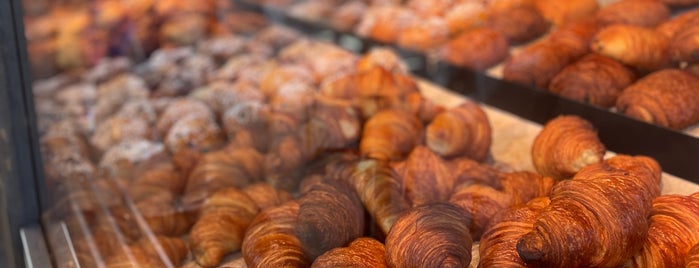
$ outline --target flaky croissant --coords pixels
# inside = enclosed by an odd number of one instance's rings
[[[144,238],[133,245],[119,249],[105,261],[106,267],[113,268],[148,267],[164,267],[177,266],[187,254],[187,248],[183,240],[179,238],[161,236],[157,236],[154,240]]]
[[[359,145],[360,154],[367,157],[382,160],[398,160],[403,158],[417,145],[422,143],[423,139],[423,131],[424,127],[419,119],[414,115],[405,111],[392,109],[380,111],[370,118],[364,125],[362,136]]]
[[[293,200],[278,206],[267,209],[258,214],[250,225],[243,240],[242,251],[246,263],[250,268],[265,267],[308,267],[311,263],[310,259],[303,253],[301,243],[294,233],[295,226],[297,226],[299,205],[297,201]]]
[[[485,23],[486,26],[494,29],[504,34],[510,44],[521,44],[532,40],[542,35],[548,31],[550,25],[532,5],[522,4],[514,7],[506,8],[490,9],[489,15]],[[494,1],[497,3],[502,1]]]
[[[622,90],[635,81],[636,76],[633,71],[622,64],[610,58],[596,54],[588,54],[588,55],[566,67],[552,79],[548,87],[549,91],[565,97],[594,105],[608,108],[614,105],[618,96]]]
[[[663,34],[652,28],[631,25],[617,24],[602,28],[595,36],[590,44],[591,50],[595,52],[614,59],[645,72],[661,69],[669,66],[670,61],[669,52],[669,44],[670,40]]]
[[[567,1],[545,0],[535,0],[535,6],[540,13],[544,17],[554,25],[559,26],[575,21],[591,16],[598,10],[599,6],[598,1],[590,0],[573,0]]]
[[[321,268],[325,267],[329,268],[338,267],[377,268],[384,268],[388,267],[385,260],[385,246],[380,242],[372,238],[364,237],[360,237],[351,242],[347,247],[341,247],[333,249],[316,258],[311,267]]]
[[[589,51],[588,43],[597,30],[597,24],[591,20],[581,20],[558,27],[550,33],[549,37],[535,43],[526,47],[506,60],[503,67],[503,78],[506,80],[529,86],[535,86],[543,89],[547,88],[550,81],[558,72],[570,63],[587,54]]]
[[[550,202],[549,197],[541,197],[531,200],[525,204],[521,204],[500,212],[493,217],[490,223],[481,237],[479,250],[480,258],[479,267],[528,267],[526,263],[522,260],[516,250],[517,241],[525,234],[532,231],[537,217],[541,212]]]
[[[534,224],[534,229],[520,238],[517,244],[517,252],[528,265],[552,267],[613,267],[620,266],[640,249],[648,231],[648,217],[651,211],[652,200],[660,194],[660,183],[661,171],[657,162],[649,157],[618,155],[601,163],[589,165],[578,172],[573,179],[559,182],[553,187],[551,194],[551,202],[541,213]]]
[[[692,21],[687,23],[684,28],[677,32],[673,37],[670,44],[670,54],[673,61],[684,63],[699,63],[699,18],[696,18]]]
[[[699,77],[686,71],[674,69],[666,69],[649,74],[626,88],[618,98],[616,104],[618,111],[633,118],[650,123],[673,129],[682,129],[695,123],[699,122]]]
[[[365,223],[363,206],[353,188],[344,181],[330,179],[315,185],[303,196],[298,199],[299,204],[298,221],[295,227],[294,234],[298,237],[304,252],[312,260],[331,249],[345,245],[362,235]]]
[[[487,116],[481,107],[476,102],[468,101],[456,107],[448,110],[436,116],[432,122],[427,126],[425,136],[426,146],[441,156],[448,158],[459,156],[463,156],[471,158],[477,161],[484,161],[489,154],[492,137],[492,130]]]
[[[555,118],[546,123],[534,140],[531,151],[532,159],[535,168],[541,174],[559,180],[567,179],[573,176],[577,171],[590,164],[601,162],[606,151],[605,147],[599,139],[593,125],[583,118],[573,115],[568,115]]]
[[[699,266],[699,244],[694,245],[692,248],[688,253],[687,256],[685,263],[685,268],[688,268],[695,267]]]
[[[409,204],[404,195],[401,183],[397,175],[387,162],[371,159],[358,162],[354,166],[352,172],[348,179],[368,212],[384,234],[388,233],[391,227],[402,212],[409,208]]]
[[[553,179],[539,175],[534,172],[519,172],[505,173],[500,176],[501,189],[494,188],[490,186],[481,184],[465,184],[455,189],[449,200],[449,202],[458,206],[468,212],[472,217],[469,229],[471,236],[474,240],[478,240],[493,217],[497,213],[513,206],[523,204],[536,197],[545,196],[549,194],[554,183]]]
[[[509,44],[506,36],[501,33],[490,28],[483,27],[465,31],[449,41],[440,51],[440,55],[447,61],[453,64],[478,71],[483,71],[494,66],[505,59],[509,54]]]
[[[386,261],[389,267],[468,267],[471,261],[471,252],[472,240],[469,234],[468,225],[470,216],[458,207],[448,203],[434,203],[412,208],[404,213],[395,223],[391,229],[386,239]]]
[[[227,254],[239,250],[241,247],[243,238],[247,228],[259,211],[259,209],[253,200],[240,190],[231,187],[222,189],[217,191],[209,198],[205,202],[201,210],[199,218],[194,225],[189,235],[189,242],[191,250],[196,262],[203,267],[213,267],[219,264]]]
[[[699,10],[693,9],[695,10],[690,10],[677,15],[665,21],[656,27],[657,31],[662,33],[668,38],[672,39],[676,33],[683,29],[687,28],[687,23],[698,20],[699,18]]]
[[[653,27],[667,20],[670,16],[670,11],[668,7],[660,1],[654,0],[621,0],[607,5],[599,10],[595,15],[597,20],[601,25],[626,24],[647,27]]]
[[[259,183],[255,183],[242,188],[242,191],[255,202],[256,205],[262,210],[272,207],[278,206],[288,201],[293,199],[292,195],[288,192],[284,190],[275,188],[268,183],[261,182]]]
[[[188,177],[183,199],[184,204],[188,210],[197,210],[203,201],[215,191],[227,187],[243,187],[253,182],[259,181],[262,177],[262,168],[263,156],[253,148],[233,148],[231,149],[221,150],[204,154],[199,160]]]
[[[650,223],[647,237],[644,242],[641,251],[636,254],[632,261],[634,267],[682,267],[689,252],[692,246],[699,243],[699,235],[696,231],[699,225],[699,198],[691,196],[673,195],[664,195],[653,199],[653,207],[650,217]]]

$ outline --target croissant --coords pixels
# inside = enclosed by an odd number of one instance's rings
[[[670,16],[670,11],[668,7],[660,1],[654,0],[622,0],[610,4],[600,9],[595,15],[598,22],[603,26],[615,24],[625,24],[646,27],[654,27],[667,20]]]
[[[670,53],[672,60],[676,62],[699,63],[699,18],[695,18],[694,20],[685,24],[685,27],[676,33],[671,40],[670,47]]]
[[[485,25],[495,30],[504,34],[510,44],[521,44],[532,40],[542,35],[548,31],[550,25],[541,14],[537,12],[533,5],[522,5],[509,8],[499,9],[493,11],[492,7]]]
[[[353,188],[344,181],[340,180],[327,180],[321,183],[313,185],[310,191],[298,199],[299,204],[298,221],[293,232],[301,243],[304,253],[312,260],[331,249],[345,245],[363,235],[364,225],[364,209]]]
[[[225,111],[221,117],[223,131],[225,132],[229,139],[229,146],[235,145],[241,147],[253,147],[259,151],[266,151],[270,138],[277,134],[269,130],[271,117],[271,112],[268,106],[260,102],[252,101],[241,101],[232,105]]]
[[[241,248],[242,241],[247,228],[259,211],[259,209],[253,200],[243,192],[235,188],[225,188],[215,192],[210,198],[208,198],[202,207],[199,218],[194,225],[189,235],[189,242],[192,253],[197,263],[204,267],[213,267],[220,263],[224,256]]]
[[[423,139],[423,126],[420,120],[414,115],[405,111],[392,109],[380,111],[370,118],[364,125],[361,139],[359,143],[359,150],[361,155],[380,160],[397,160],[404,157],[417,145],[422,143]]]
[[[449,38],[449,32],[447,26],[446,21],[440,17],[427,17],[427,19],[412,22],[404,27],[399,34],[397,38],[397,44],[403,48],[424,52],[431,50],[442,44],[447,42]]]
[[[326,267],[330,268],[335,267],[341,267],[386,268],[388,267],[385,260],[385,246],[380,242],[372,238],[364,237],[360,237],[351,242],[347,247],[342,247],[333,249],[316,258],[311,267],[319,268]]]
[[[338,150],[347,148],[358,141],[360,135],[361,127],[360,116],[354,108],[345,102],[328,98],[318,98],[312,110],[307,122],[300,127],[299,132],[299,136],[302,140],[303,145],[309,157],[314,158],[326,151],[331,150]]]
[[[648,231],[648,223],[647,219],[650,214],[653,198],[659,195],[661,171],[659,165],[653,159],[642,156],[635,156],[618,155],[603,162],[589,165],[578,172],[572,180],[565,180],[557,183],[553,188],[550,196],[551,202],[541,213],[534,224],[534,229],[520,238],[517,244],[517,252],[528,265],[552,267],[615,267],[621,265],[640,249]]]
[[[599,7],[598,1],[592,0],[573,0],[567,1],[545,0],[536,0],[535,3],[536,8],[540,14],[554,25],[558,26],[594,15]]]
[[[501,174],[501,190],[482,184],[465,184],[455,189],[449,200],[449,202],[458,206],[466,211],[472,216],[470,230],[471,237],[475,240],[479,239],[494,215],[500,211],[507,209],[513,206],[523,204],[534,198],[548,195],[554,183],[553,179],[529,172],[514,172]]]
[[[589,52],[588,43],[597,30],[597,26],[595,22],[591,20],[582,20],[558,27],[550,33],[549,37],[524,48],[518,53],[506,60],[503,67],[503,79],[524,85],[535,86],[543,89],[547,88],[551,79],[566,66]]]
[[[187,116],[174,123],[164,138],[164,142],[170,152],[176,152],[185,148],[193,149],[205,152],[217,149],[223,146],[225,142],[225,135],[213,117],[205,118],[200,118],[193,116]]]
[[[467,267],[471,261],[471,254],[472,240],[469,234],[468,224],[470,217],[461,209],[448,203],[433,203],[412,208],[401,215],[391,229],[386,238],[386,261],[389,267]]]
[[[654,29],[631,25],[617,24],[602,28],[595,36],[590,44],[591,50],[598,53],[644,71],[651,71],[667,67],[669,66],[669,39],[664,35]]]
[[[480,239],[479,255],[480,257],[479,267],[528,267],[526,263],[521,259],[516,250],[517,241],[525,234],[532,231],[537,217],[545,207],[549,205],[550,201],[549,197],[538,197],[524,204],[517,205],[496,214],[491,220]]]
[[[426,127],[425,139],[427,146],[436,153],[444,157],[449,158],[459,156],[465,156],[473,159],[477,161],[484,161],[489,152],[492,138],[492,130],[486,114],[476,102],[468,101],[456,107],[448,110],[436,116],[432,122]]]
[[[686,261],[685,262],[685,267],[687,268],[692,267],[696,267],[699,263],[699,244],[697,244],[688,252]]]
[[[673,129],[682,129],[699,121],[699,77],[685,71],[673,69],[666,69],[649,74],[626,88],[618,98],[616,103],[616,107],[619,112],[636,119],[650,123]]]
[[[272,207],[278,206],[288,201],[293,199],[292,195],[288,192],[281,189],[277,189],[273,187],[268,183],[260,182],[262,183],[255,183],[247,186],[242,189],[243,192],[254,201],[255,204],[262,210]]]
[[[450,36],[455,36],[464,31],[485,25],[486,20],[488,17],[489,6],[485,3],[480,1],[459,1],[454,3],[450,9],[446,10],[444,17],[447,23],[447,26],[449,30]],[[489,4],[493,5],[498,2],[492,2]]]
[[[203,201],[216,190],[228,187],[243,187],[253,182],[261,180],[263,171],[262,167],[263,157],[260,153],[251,148],[238,148],[212,152],[204,154],[199,160],[193,170],[188,177],[184,193],[183,202],[187,209],[197,210]]]
[[[106,267],[113,268],[146,267],[178,266],[181,261],[187,254],[187,248],[183,240],[179,238],[161,236],[157,236],[153,240],[144,238],[135,244],[131,246],[118,250],[106,260]]]
[[[532,147],[531,153],[534,166],[540,174],[559,180],[571,178],[574,174],[587,165],[601,162],[606,151],[605,147],[598,138],[596,131],[591,123],[582,118],[572,115],[556,117],[546,123],[543,128],[535,138]]]
[[[310,159],[309,154],[306,150],[300,137],[296,133],[284,136],[274,141],[271,145],[271,147],[264,157],[262,166],[265,181],[269,183],[274,187],[288,191],[294,191],[297,187],[302,176],[302,168]]]
[[[440,56],[450,63],[460,66],[478,71],[483,71],[496,65],[509,56],[509,44],[506,36],[502,33],[486,27],[483,27],[465,31],[449,41],[440,51]]]
[[[668,38],[672,39],[677,32],[688,27],[687,23],[689,23],[698,19],[699,19],[699,10],[690,10],[677,15],[665,21],[657,26],[656,29],[659,32],[663,33]]]
[[[596,54],[588,54],[588,55],[566,67],[552,79],[548,87],[549,91],[564,97],[594,105],[608,108],[614,105],[618,96],[622,90],[635,81],[636,76],[633,71],[622,64],[607,57]]]
[[[419,92],[414,92],[407,95],[406,104],[409,110],[416,114],[424,124],[427,124],[434,120],[434,118],[445,110],[445,108],[439,104],[425,97]]]
[[[267,209],[258,214],[250,225],[243,240],[242,251],[246,263],[250,268],[265,267],[306,267],[310,266],[311,262],[307,256],[303,253],[300,240],[293,234],[298,221],[299,203],[293,200],[278,206]]]
[[[388,233],[391,227],[402,212],[409,208],[409,204],[404,195],[398,176],[387,163],[372,159],[368,159],[355,164],[354,169],[348,180],[355,190],[364,206],[384,234]]]
[[[161,137],[165,137],[172,126],[178,121],[186,116],[191,117],[189,116],[200,118],[213,118],[214,115],[211,109],[203,102],[193,98],[182,98],[170,102],[160,116],[156,126],[157,131]]]
[[[369,72],[375,68],[380,67],[391,73],[402,73],[404,74],[408,73],[408,67],[406,64],[394,50],[384,47],[375,47],[370,50],[361,57],[359,59],[356,64],[356,72],[359,73]]]
[[[651,212],[648,235],[643,244],[642,250],[634,256],[632,263],[632,267],[682,267],[692,246],[699,243],[699,235],[696,231],[699,224],[699,198],[695,196],[665,195],[658,197],[653,200],[653,208]]]

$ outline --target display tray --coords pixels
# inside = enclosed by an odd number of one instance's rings
[[[485,72],[477,72],[439,60],[433,56],[358,36],[354,33],[335,29],[326,24],[311,22],[296,18],[279,9],[243,0],[235,0],[236,4],[244,9],[265,14],[271,21],[285,25],[315,37],[332,41],[349,50],[357,52],[365,52],[375,47],[390,47],[399,53],[409,65],[411,71],[415,75],[458,94],[513,114],[536,123],[542,124],[559,115],[571,114],[580,116],[594,123],[600,138],[610,150],[632,154],[643,154],[655,158],[669,174],[684,178],[695,183],[699,183],[699,174],[694,166],[699,158],[699,126],[693,126],[682,132],[639,121],[612,111],[561,97],[547,91],[499,79],[499,65]]]

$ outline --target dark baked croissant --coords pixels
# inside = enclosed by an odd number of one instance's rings
[[[558,27],[553,30],[548,37],[544,39],[526,47],[506,60],[504,64],[503,73],[503,78],[506,80],[529,86],[536,86],[543,89],[547,88],[550,81],[557,73],[570,63],[585,55],[589,52],[589,41],[597,30],[597,24],[592,20],[581,20]]]
[[[605,147],[598,138],[596,131],[591,123],[580,117],[572,115],[556,117],[546,123],[534,140],[531,152],[533,164],[537,171],[541,174],[559,180],[567,179],[573,176],[577,171],[590,164],[601,162],[606,151]]]
[[[389,267],[468,267],[472,258],[471,254],[472,240],[469,234],[468,224],[470,217],[463,210],[449,203],[433,203],[412,208],[401,215],[391,229],[386,238],[386,261]]]
[[[479,71],[483,71],[494,66],[505,59],[509,54],[509,44],[506,36],[502,33],[486,27],[483,27],[465,31],[449,41],[442,49],[440,53],[441,57],[453,64]]]
[[[517,252],[528,265],[551,267],[613,267],[620,266],[641,248],[648,231],[648,216],[650,215],[653,199],[660,194],[660,183],[661,171],[659,166],[651,157],[618,155],[601,163],[589,165],[578,172],[573,179],[558,182],[553,188],[550,196],[552,201],[537,218],[532,231],[524,235],[517,243]]]
[[[262,177],[262,171],[263,156],[253,148],[234,148],[207,153],[203,155],[199,160],[188,178],[184,194],[183,201],[186,209],[196,211],[204,200],[217,190],[228,187],[243,187],[253,182],[259,181]]]
[[[678,31],[673,37],[670,44],[670,54],[674,62],[699,63],[699,37],[699,18],[696,18],[684,25],[686,27]]]
[[[686,268],[695,267],[699,266],[699,244],[696,244],[688,253],[686,258],[685,265]]]
[[[455,204],[469,213],[472,217],[470,225],[470,232],[471,236],[474,240],[478,240],[493,217],[497,213],[510,207],[525,203],[534,198],[548,195],[554,183],[553,179],[530,172],[514,172],[510,173],[505,173],[500,176],[501,189],[497,189],[487,185],[479,184],[465,184],[455,189],[448,202]]]
[[[425,139],[427,147],[443,157],[449,158],[459,156],[465,156],[481,162],[485,160],[489,153],[492,137],[492,130],[487,116],[480,106],[476,102],[468,101],[456,107],[448,110],[437,115],[431,123],[426,128]]]
[[[608,108],[614,105],[618,96],[622,90],[635,81],[636,76],[633,71],[622,64],[610,58],[596,54],[588,54],[588,55],[566,67],[553,78],[548,87],[549,91],[565,97],[594,105]]]
[[[293,234],[298,221],[298,217],[299,205],[297,201],[293,200],[279,206],[270,208],[259,213],[250,225],[243,240],[242,251],[246,263],[250,268],[265,267],[306,267],[310,266],[311,262],[307,256],[303,253],[300,240]]]
[[[213,267],[219,264],[228,253],[234,252],[240,249],[244,235],[250,223],[252,222],[259,210],[255,202],[243,192],[233,187],[222,189],[214,192],[212,196],[206,200],[201,209],[199,218],[194,225],[189,235],[189,244],[193,255],[197,263],[204,267]]]
[[[351,242],[347,247],[342,247],[333,249],[316,258],[311,267],[321,268],[324,267],[330,268],[339,267],[376,268],[384,268],[388,267],[385,260],[385,246],[380,242],[372,238],[364,237],[360,237]]]
[[[358,162],[354,166],[353,171],[348,179],[350,183],[354,188],[357,194],[374,221],[376,222],[385,235],[388,233],[391,227],[402,212],[409,208],[409,204],[405,197],[400,179],[391,167],[385,162],[377,160],[369,159]]]
[[[634,257],[632,261],[633,267],[682,267],[692,246],[699,243],[699,235],[696,231],[699,225],[699,195],[695,194],[697,196],[665,195],[658,197],[653,200],[653,207],[650,217],[650,223],[647,237],[643,244],[643,248]]]
[[[479,247],[479,256],[480,258],[479,267],[528,267],[526,263],[521,259],[516,249],[517,241],[525,234],[533,230],[536,219],[541,212],[550,202],[549,197],[538,197],[524,204],[517,205],[500,212],[493,217],[485,231],[481,237]]]
[[[299,204],[298,221],[295,227],[294,233],[301,243],[304,253],[312,260],[331,249],[345,245],[363,235],[364,225],[364,209],[353,188],[344,181],[331,179],[314,185],[306,194],[298,199]]]
[[[567,1],[545,0],[536,0],[535,5],[539,13],[554,25],[559,26],[585,18],[594,15],[599,7],[598,1],[590,0],[571,0]]]
[[[403,158],[417,145],[422,143],[423,139],[423,131],[424,127],[419,119],[414,115],[406,111],[392,109],[380,111],[370,118],[364,125],[361,139],[359,145],[359,152],[364,156],[380,160],[398,160]]]
[[[669,50],[669,44],[670,40],[663,34],[654,29],[639,26],[619,24],[617,24],[601,28],[590,43],[591,50],[605,56],[609,57],[636,68],[644,72],[656,70],[668,67],[670,63]]]
[[[654,0],[621,0],[605,6],[598,11],[595,16],[598,22],[603,26],[615,24],[626,24],[647,27],[654,27],[667,20],[670,16],[670,11],[668,7],[660,1]]]
[[[682,129],[699,121],[699,77],[688,72],[675,69],[666,69],[649,74],[626,88],[618,98],[616,104],[618,111],[626,115],[639,120],[674,129]]]

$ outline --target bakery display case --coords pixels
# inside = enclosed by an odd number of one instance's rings
[[[620,267],[691,266],[699,256],[699,175],[699,78],[697,71],[699,3],[695,1],[649,0],[594,1],[508,0],[483,1],[369,0],[203,0],[11,0],[1,5],[0,95],[0,158],[2,162],[0,192],[0,243],[13,245],[0,253],[0,265],[12,267],[464,267]]]

